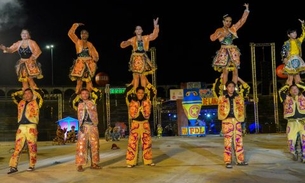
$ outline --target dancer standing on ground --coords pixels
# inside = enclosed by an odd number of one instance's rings
[[[302,144],[301,150],[303,153],[301,158],[303,163],[304,161],[305,163],[305,140],[304,142],[305,136],[305,97],[304,93],[305,91],[305,87],[299,84],[293,84],[290,86],[286,85],[282,87],[279,91],[279,94],[280,100],[283,104],[284,110],[284,117],[287,121],[286,134],[287,136],[289,152],[290,152],[294,161],[298,161],[298,155],[296,147],[296,144],[298,135],[300,135],[301,144]]]
[[[131,84],[126,90],[126,102],[128,107],[129,117],[131,119],[130,130],[127,149],[126,158],[127,167],[131,168],[138,164],[137,160],[138,161],[140,145],[141,144],[143,163],[150,166],[155,166],[152,160],[152,142],[150,125],[149,121],[151,114],[151,109],[152,105],[151,103],[157,92],[156,88],[152,85],[146,80],[147,83],[145,83],[146,88],[142,87],[143,86],[138,86],[135,92],[132,91],[133,86]]]
[[[10,168],[8,174],[14,173],[18,171],[17,166],[18,166],[21,154],[26,145],[27,146],[29,155],[29,166],[27,171],[33,171],[37,162],[37,143],[38,133],[37,126],[39,122],[39,118],[40,110],[43,104],[43,93],[38,94],[37,92],[34,92],[38,95],[34,95],[33,89],[28,88],[23,91],[18,91],[12,94],[13,101],[17,104],[18,110],[18,116],[17,118],[19,126],[16,133],[15,148],[13,153],[10,159],[9,166]]]
[[[236,84],[232,81],[228,81],[225,85],[226,89],[226,93],[218,98],[218,119],[222,121],[222,131],[224,138],[224,162],[227,168],[232,168],[232,152],[234,151],[236,159],[236,164],[239,166],[245,166],[249,164],[245,162],[243,141],[242,132],[242,122],[244,122],[245,116],[245,105],[244,98],[235,91]],[[232,143],[234,147],[232,149]]]

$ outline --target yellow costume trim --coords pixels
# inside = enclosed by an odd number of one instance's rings
[[[226,88],[223,88],[224,86],[220,80],[220,78],[216,78],[214,83],[213,84],[212,89],[213,95],[214,97],[218,97],[223,95],[223,90]]]
[[[281,93],[287,93],[289,89],[289,87],[290,86],[286,85],[284,86],[278,91],[279,95],[280,102],[282,103],[283,102],[283,98],[281,97]]]
[[[129,87],[132,87],[129,91],[127,91],[126,95],[125,93],[126,98],[125,96],[125,101],[128,107],[129,105],[129,98],[128,97],[136,92],[134,91],[136,90],[131,86]]]
[[[298,87],[299,88],[303,90],[304,92],[305,90],[305,86],[303,82],[301,83],[296,84]]]
[[[102,91],[97,88],[93,88],[91,93],[90,96],[91,100],[96,104],[101,100],[103,93],[102,95]],[[71,100],[73,100],[68,103],[70,103],[72,108],[77,111],[78,107],[78,104],[81,99],[80,96],[81,95],[73,94],[70,99]]]
[[[150,75],[154,74],[154,73],[157,69],[158,68],[154,68],[148,71],[143,72],[143,75],[147,76],[145,75]]]
[[[236,69],[235,65],[231,62],[230,64],[229,62],[229,65],[224,67],[214,66],[214,70],[220,72],[222,72],[225,67],[229,72],[236,70],[234,69]]]
[[[38,99],[38,104],[39,108],[41,108],[43,104],[43,98],[44,92],[40,89],[37,90],[39,91],[33,90],[32,90],[34,98],[33,96],[34,101],[35,100]],[[24,91],[22,90],[18,90],[20,91],[17,91],[11,94],[11,96],[13,100],[14,103],[17,104],[18,104],[19,101],[23,99],[23,97]]]
[[[38,98],[39,102],[38,101],[39,108],[41,108],[43,103],[43,93],[42,96],[39,92],[38,93],[35,89],[33,93],[34,93],[34,97],[35,96]],[[43,92],[41,89],[40,92]]]
[[[18,99],[20,101],[21,100],[23,95],[23,91],[21,90],[19,91],[17,91],[11,94],[11,96],[13,100],[14,103],[17,104],[18,104]]]

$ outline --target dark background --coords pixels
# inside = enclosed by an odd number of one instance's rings
[[[100,55],[97,72],[106,72],[109,76],[111,85],[123,85],[131,81],[132,76],[128,69],[128,63],[131,52],[131,46],[121,50],[119,46],[121,41],[126,40],[133,36],[133,32],[136,25],[141,25],[146,35],[153,31],[153,19],[159,17],[160,32],[158,38],[150,43],[151,47],[156,47],[157,59],[157,83],[161,85],[170,84],[178,84],[182,82],[201,82],[212,83],[219,74],[211,66],[213,56],[220,46],[218,41],[211,42],[209,38],[210,34],[214,33],[215,29],[223,26],[221,17],[225,14],[231,14],[234,23],[239,20],[245,8],[243,3],[249,3],[250,14],[246,23],[238,32],[239,38],[233,42],[240,48],[242,54],[240,76],[245,80],[252,80],[251,68],[250,43],[267,43],[274,42],[276,46],[276,59],[277,65],[281,64],[280,55],[280,47],[287,38],[286,29],[295,27],[301,34],[301,25],[297,19],[305,19],[304,9],[300,4],[287,2],[265,3],[261,1],[211,1],[207,2],[194,0],[184,1],[139,1],[127,0],[123,1],[71,0],[66,1],[54,0],[45,1],[35,0],[20,1],[16,0],[0,1],[0,43],[8,46],[20,39],[20,33],[22,28],[30,29],[32,38],[38,43],[43,52],[38,60],[42,65],[43,73],[45,77],[37,82],[39,86],[50,86],[52,72],[50,51],[45,48],[49,43],[55,45],[53,57],[54,69],[54,85],[76,85],[68,78],[69,70],[75,57],[75,47],[72,41],[68,38],[67,33],[73,23],[81,22],[86,25],[77,29],[77,36],[82,28],[87,29],[90,34],[89,40],[94,44]],[[19,57],[17,53],[11,54],[4,54],[0,52],[1,73],[0,82],[1,86],[20,84],[16,76],[14,66]],[[259,51],[257,56],[258,62],[270,63],[270,47],[265,52]],[[263,64],[259,70],[263,71]],[[257,78],[260,79],[260,73]]]

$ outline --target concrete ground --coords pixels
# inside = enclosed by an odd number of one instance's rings
[[[38,160],[35,171],[31,172],[27,172],[28,163],[27,154],[22,154],[18,168],[19,171],[13,174],[7,174],[10,155],[10,149],[14,146],[14,142],[0,142],[0,183],[21,183],[25,182],[34,183],[98,183],[102,182],[111,183],[252,183],[256,182],[265,183],[290,183],[305,182],[305,164],[298,161],[293,161],[288,152],[285,133],[274,133],[270,134],[249,134],[244,137],[245,155],[249,166],[235,166],[231,169],[226,169],[223,162],[223,138],[218,135],[208,135],[205,137],[163,137],[158,139],[154,136],[153,143],[153,152],[155,167],[144,166],[141,161],[138,166],[131,168],[127,168],[125,162],[125,156],[127,143],[127,139],[122,139],[119,141],[113,142],[100,139],[101,146],[100,151],[101,160],[100,164],[103,168],[99,170],[93,170],[89,168],[90,164],[87,165],[84,172],[77,172],[74,162],[75,154],[75,144],[57,145],[52,145],[51,141],[39,142],[38,151]],[[111,146],[114,142],[121,148],[117,150],[111,150]]]

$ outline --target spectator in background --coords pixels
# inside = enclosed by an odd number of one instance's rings
[[[120,137],[120,126],[116,126],[113,128],[112,137],[112,141],[119,141]]]

